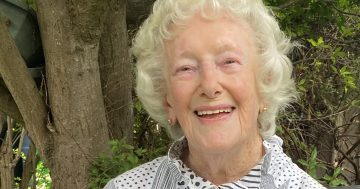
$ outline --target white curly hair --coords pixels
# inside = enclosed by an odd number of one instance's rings
[[[164,41],[172,39],[173,35],[170,28],[179,25],[191,17],[196,13],[200,13],[204,18],[213,19],[222,12],[225,12],[233,18],[247,22],[254,31],[257,49],[261,60],[258,64],[256,76],[256,84],[262,101],[266,105],[267,111],[261,112],[258,117],[258,124],[262,137],[266,138],[274,134],[276,126],[275,120],[279,111],[284,109],[297,95],[293,79],[291,78],[292,70],[292,64],[287,55],[294,46],[281,30],[270,9],[265,6],[261,0],[157,0],[154,4],[152,12],[139,29],[134,39],[131,51],[136,58],[137,74],[136,89],[137,95],[146,110],[153,119],[159,122],[159,124],[167,129],[173,138],[177,138],[183,135],[179,126],[170,126],[168,122],[168,116],[164,105],[166,93],[166,87],[164,70],[166,63]]]

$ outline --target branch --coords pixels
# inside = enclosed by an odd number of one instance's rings
[[[360,17],[360,15],[358,14],[346,12],[341,10],[336,7],[337,6],[332,5],[333,8],[337,11],[343,14],[347,15]]]
[[[294,4],[295,4],[301,1],[302,0],[293,0],[289,1],[283,4],[276,7],[271,7],[272,10],[276,10],[276,11],[284,9],[286,9]]]
[[[283,4],[278,7],[280,9],[285,9],[293,5],[294,4],[295,4],[301,1],[302,0],[294,0],[290,1],[286,2],[288,3]]]
[[[18,146],[18,150],[16,155],[15,158],[14,158],[12,163],[13,167],[15,167],[20,158],[22,150],[22,148],[26,132],[24,128],[22,128],[22,131],[20,137],[20,141]]]
[[[46,128],[46,123],[47,113],[45,104],[38,91],[35,83],[27,69],[26,65],[8,31],[7,27],[8,23],[4,19],[0,18],[0,37],[1,41],[0,46],[0,74],[16,103],[25,123],[25,127],[43,157],[45,156],[52,137]]]
[[[36,149],[32,141],[30,143],[28,154],[25,161],[24,170],[22,176],[21,182],[19,188],[20,189],[28,189],[29,183],[32,176],[33,174],[35,178],[35,174],[34,167],[36,167]]]
[[[348,156],[346,153],[341,150],[337,144],[334,145],[334,146],[337,151],[341,153],[346,160],[348,160],[349,163],[353,166],[355,173],[356,180],[359,180],[360,178],[360,170],[358,169],[358,165],[349,157]]]
[[[346,155],[350,155],[356,148],[357,150],[357,148],[360,144],[360,139],[344,154]],[[340,163],[345,159],[347,158],[344,156],[339,160]]]
[[[300,152],[296,144],[296,141],[295,140],[286,127],[281,127],[284,128],[285,132],[290,138],[293,143],[296,150],[296,151],[298,158],[301,158]]]
[[[1,80],[0,83],[0,112],[3,112],[4,114],[9,116],[16,120],[16,122],[21,123],[23,123],[23,119],[17,106],[15,102],[10,93],[3,82]]]
[[[7,117],[7,129],[4,142],[0,147],[0,172],[1,170],[0,178],[1,182],[0,183],[0,187],[3,188],[13,188],[14,184],[14,178],[12,162],[13,156],[12,146],[13,132],[13,121],[8,115]]]

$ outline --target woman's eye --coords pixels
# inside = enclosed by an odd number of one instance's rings
[[[181,71],[190,71],[192,69],[188,67],[183,67],[185,68],[181,68]]]
[[[193,70],[193,68],[188,66],[185,66],[180,68],[176,71],[179,72],[189,72]]]
[[[230,64],[237,63],[237,61],[235,60],[227,60],[223,63],[226,64]]]

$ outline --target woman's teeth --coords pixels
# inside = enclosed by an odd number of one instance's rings
[[[196,111],[196,114],[199,116],[205,115],[209,115],[221,113],[230,113],[232,110],[232,108],[228,108],[224,109],[214,110],[200,111]]]

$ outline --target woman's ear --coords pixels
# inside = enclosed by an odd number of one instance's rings
[[[163,104],[168,116],[168,121],[170,125],[174,125],[176,122],[176,118],[174,110],[172,106],[169,102],[169,100],[167,96],[164,100]]]
[[[261,102],[259,108],[259,114],[260,114],[267,111],[268,110],[267,105],[263,102]]]

